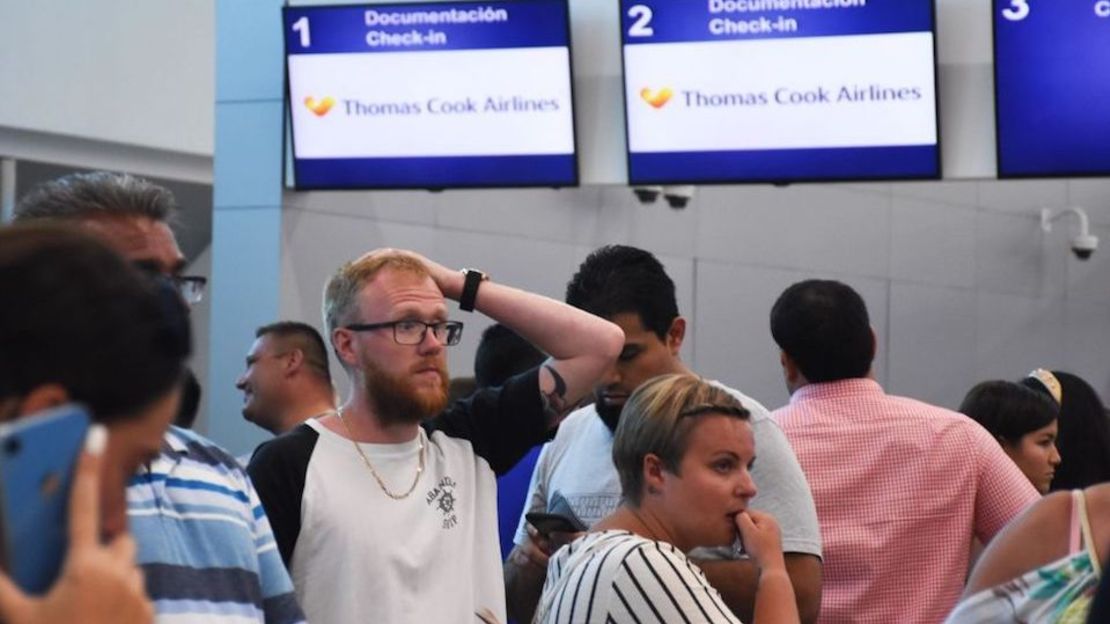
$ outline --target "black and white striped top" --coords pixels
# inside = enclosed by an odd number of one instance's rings
[[[547,577],[535,620],[538,624],[681,623],[740,623],[725,605],[717,591],[709,585],[704,573],[681,552],[670,543],[651,541],[625,531],[605,531],[586,535],[559,550],[550,558]]]

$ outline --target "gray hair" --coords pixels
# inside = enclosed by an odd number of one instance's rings
[[[129,174],[98,171],[94,172],[70,174],[42,184],[23,196],[16,207],[15,221],[26,221],[43,219],[76,220],[105,217],[145,217],[158,222],[169,222],[178,209],[174,196],[168,189]]]

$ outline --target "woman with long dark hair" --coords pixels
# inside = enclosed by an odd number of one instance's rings
[[[1110,425],[1105,406],[1092,386],[1077,375],[1063,371],[1046,371],[1038,369],[1020,383],[1051,395],[1055,385],[1060,409],[1057,443],[1061,461],[1051,485],[1051,491],[1072,490],[1110,481]]]

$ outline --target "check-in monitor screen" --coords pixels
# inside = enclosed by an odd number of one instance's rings
[[[505,186],[574,186],[578,181],[572,90],[567,0],[494,0],[486,2],[466,2],[286,7],[283,13],[295,188],[302,189],[501,187]]]
[[[936,178],[940,175],[936,99],[934,4],[932,0],[620,0],[629,172],[631,184],[658,184]]]
[[[1110,175],[1110,0],[994,0],[994,18],[996,113],[998,174],[1002,177]]]

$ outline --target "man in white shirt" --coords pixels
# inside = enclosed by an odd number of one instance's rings
[[[679,358],[687,321],[678,314],[674,284],[656,258],[645,250],[613,244],[596,250],[585,260],[567,287],[567,303],[612,321],[624,330],[625,343],[618,360],[595,388],[595,403],[573,413],[563,422],[554,440],[543,448],[532,478],[524,512],[547,512],[556,496],[566,500],[576,516],[588,526],[610,513],[619,504],[621,488],[611,456],[612,439],[626,398],[642,383],[658,375],[691,372]],[[782,527],[783,548],[803,622],[815,621],[820,606],[821,546],[815,506],[806,479],[785,437],[761,404],[737,391],[727,388],[750,411],[757,456],[752,472],[759,489],[751,507],[774,515]],[[522,514],[513,550],[503,567],[511,616],[519,622],[531,621],[546,575],[548,557],[557,545],[527,524]],[[750,621],[759,570],[745,557],[737,558],[733,553],[698,549],[692,554],[727,604],[744,621]]]
[[[249,469],[272,523],[281,554],[291,571],[296,592],[309,620],[317,624],[357,622],[459,622],[506,619],[504,588],[500,581],[494,474],[505,472],[550,430],[613,362],[621,347],[621,333],[613,324],[556,301],[489,281],[479,270],[453,271],[409,251],[377,250],[341,267],[326,286],[324,309],[331,345],[351,380],[350,396],[335,414],[307,422],[258,448]],[[461,338],[462,323],[448,319],[447,298],[457,300],[462,311],[477,309],[510,327],[551,356],[541,366],[511,379],[499,388],[486,389],[447,407],[446,348]]]

